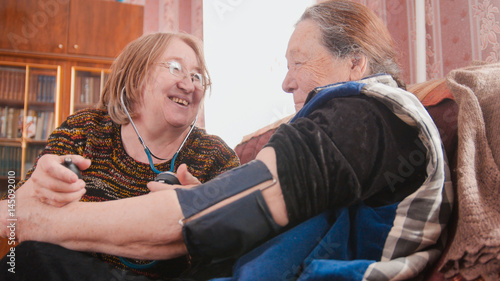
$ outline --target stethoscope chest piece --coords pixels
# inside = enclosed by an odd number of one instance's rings
[[[175,173],[169,171],[165,171],[160,173],[156,176],[155,181],[158,182],[169,184],[180,184],[180,183]]]

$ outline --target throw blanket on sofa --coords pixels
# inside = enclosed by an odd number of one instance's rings
[[[459,107],[458,118],[457,185],[458,213],[457,227],[455,236],[444,259],[442,270],[446,277],[451,277],[459,273],[467,279],[473,279],[480,276],[486,280],[498,280],[500,269],[500,121],[500,63],[478,66],[471,66],[450,72],[447,78],[447,83]]]

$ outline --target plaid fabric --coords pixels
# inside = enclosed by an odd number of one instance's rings
[[[439,246],[439,240],[451,214],[453,199],[452,186],[449,171],[444,156],[439,133],[431,118],[423,106],[415,96],[396,87],[390,76],[384,75],[361,81],[368,84],[360,91],[365,95],[377,98],[390,108],[399,117],[408,124],[417,127],[420,132],[420,138],[428,151],[427,160],[428,158],[427,168],[428,178],[418,190],[403,200],[398,206],[394,223],[385,243],[381,261],[371,264],[365,273],[363,280],[403,280],[413,277],[424,270],[425,266],[430,262],[437,260],[441,252],[439,248],[428,247],[437,243]],[[381,83],[371,83],[374,79]]]

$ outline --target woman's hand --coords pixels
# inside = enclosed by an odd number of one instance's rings
[[[62,156],[47,154],[39,159],[35,170],[28,181],[24,184],[22,188],[27,188],[31,189],[30,194],[41,202],[59,207],[63,206],[71,202],[78,201],[85,193],[85,182],[81,179],[73,172],[61,164],[63,163],[65,158],[69,157],[76,166],[81,170],[87,169],[92,164],[90,160],[78,155],[70,155]]]
[[[201,182],[189,172],[186,164],[181,164],[178,169],[176,174],[178,178],[181,185],[172,185],[163,183],[155,182],[149,182],[147,186],[152,192],[154,192],[164,190],[170,190],[181,187],[184,188],[190,188],[197,185],[201,184]]]

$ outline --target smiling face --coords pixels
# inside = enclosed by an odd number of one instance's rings
[[[180,39],[174,38],[169,44],[165,51],[152,68],[142,87],[142,101],[141,105],[138,109],[138,117],[149,124],[155,124],[163,129],[168,128],[184,129],[188,127],[194,120],[199,110],[204,93],[203,88],[197,87],[193,82],[190,73],[200,73],[200,65],[197,56],[193,49]],[[186,75],[172,74],[169,65],[181,65]]]
[[[303,106],[309,92],[317,87],[339,82],[351,80],[352,63],[350,58],[343,59],[334,57],[329,51],[321,42],[321,33],[317,24],[311,20],[304,20],[298,23],[289,41],[286,57],[288,64],[288,71],[282,85],[283,90],[293,94],[296,111],[300,110]]]

